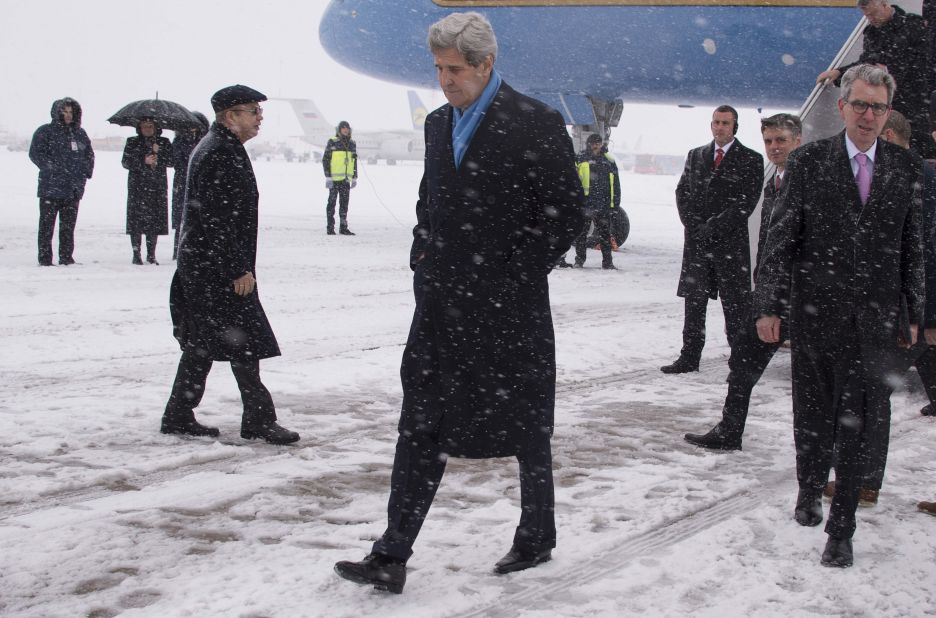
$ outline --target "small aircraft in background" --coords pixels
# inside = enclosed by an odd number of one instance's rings
[[[398,161],[423,160],[425,149],[422,127],[416,128],[416,112],[414,110],[414,130],[361,131],[353,130],[352,137],[356,141],[358,157],[370,163],[375,163],[379,160],[385,160],[388,165],[394,165]],[[300,98],[275,98],[274,100],[285,101],[290,104],[303,132],[301,139],[317,149],[315,155],[316,161],[321,161],[321,153],[330,138],[335,137],[337,124],[327,120],[312,100]],[[413,108],[413,96],[417,100],[424,113],[424,107],[415,92],[410,96],[411,112]]]

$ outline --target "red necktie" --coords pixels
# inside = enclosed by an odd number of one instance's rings
[[[716,151],[716,155],[714,161],[714,169],[718,169],[723,159],[724,155],[724,150],[719,147]]]
[[[780,174],[775,174],[774,179],[775,191],[779,192],[781,185],[781,179],[779,175]]]

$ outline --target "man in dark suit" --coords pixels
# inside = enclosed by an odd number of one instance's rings
[[[731,350],[729,361],[728,392],[723,408],[722,420],[706,434],[684,434],[685,441],[698,446],[720,450],[740,450],[752,391],[780,345],[780,342],[765,343],[759,339],[753,320],[749,320],[745,325]],[[764,184],[755,278],[757,273],[763,252],[774,204],[784,181],[786,161],[790,153],[801,144],[802,125],[798,116],[782,113],[761,120],[761,130],[768,159],[775,165],[775,174]]]
[[[852,541],[858,497],[867,463],[866,452],[874,401],[889,394],[887,376],[896,362],[899,340],[904,346],[914,344],[923,315],[923,257],[919,195],[921,170],[908,151],[878,139],[888,115],[895,87],[894,78],[878,67],[859,64],[842,77],[842,97],[837,103],[846,128],[841,134],[800,147],[788,158],[788,179],[775,206],[754,294],[754,308],[759,336],[767,343],[780,341],[780,316],[788,309],[792,353],[794,428],[799,488],[794,517],[803,526],[817,526],[822,520],[821,494],[829,473],[834,447],[837,443],[837,486],[825,530],[829,537],[821,558],[825,566],[847,567],[853,563]]]
[[[387,529],[362,561],[336,563],[335,570],[346,579],[396,593],[402,592],[412,548],[444,472],[447,457],[483,458],[515,456],[520,463],[521,516],[510,550],[494,567],[501,574],[533,567],[550,559],[556,540],[550,437],[552,433],[555,392],[555,350],[547,281],[552,266],[571,245],[584,223],[584,197],[575,167],[574,151],[560,113],[511,89],[493,68],[498,46],[489,22],[479,13],[453,13],[431,26],[428,39],[440,85],[449,103],[430,114],[425,123],[426,148],[424,176],[420,186],[412,255],[416,308],[401,367],[403,402],[391,481]]]
[[[260,380],[259,360],[280,355],[277,341],[260,302],[256,281],[256,268],[259,194],[253,169],[243,144],[258,134],[263,117],[259,103],[266,100],[265,95],[241,84],[220,89],[211,98],[216,120],[194,150],[189,162],[177,265],[170,292],[170,311],[182,354],[161,425],[161,433],[216,437],[220,430],[198,423],[193,410],[199,405],[213,361],[229,361],[243,401],[241,436],[246,439],[261,438],[270,443],[287,444],[299,440],[299,435],[278,425],[272,397]]]
[[[676,361],[660,368],[665,373],[681,373],[697,371],[705,339],[705,324],[708,299],[721,297],[729,344],[733,344],[743,327],[751,281],[749,240],[747,220],[755,208],[763,185],[763,159],[759,154],[741,144],[735,137],[738,127],[738,114],[731,106],[723,105],[714,110],[711,125],[714,142],[689,151],[683,173],[676,190],[676,200],[680,218],[684,228],[684,246],[682,266],[677,295],[684,298],[685,308],[682,349]]]

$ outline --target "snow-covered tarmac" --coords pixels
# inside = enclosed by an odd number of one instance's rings
[[[303,435],[296,446],[278,447],[239,439],[240,400],[226,363],[213,370],[198,418],[222,429],[220,441],[162,436],[157,429],[179,355],[168,317],[171,239],[160,239],[159,266],[131,266],[129,241],[123,233],[126,180],[119,153],[102,152],[80,209],[74,267],[36,267],[36,171],[23,153],[0,152],[0,193],[4,200],[0,263],[4,287],[0,309],[0,615],[20,617],[95,616],[287,617],[624,616],[923,616],[936,614],[936,519],[915,510],[918,499],[936,500],[935,419],[919,416],[924,394],[907,388],[895,394],[891,453],[879,506],[860,510],[853,569],[833,570],[818,564],[825,533],[798,526],[791,517],[796,490],[792,441],[788,354],[780,352],[755,390],[743,453],[716,453],[697,449],[682,441],[684,431],[706,431],[718,417],[725,390],[727,348],[719,304],[709,305],[709,339],[700,373],[665,377],[657,368],[675,358],[680,342],[682,303],[675,295],[683,239],[672,196],[677,177],[623,174],[622,186],[633,230],[614,272],[603,272],[592,250],[585,270],[551,274],[559,377],[554,450],[559,541],[553,561],[523,573],[496,577],[490,567],[508,548],[519,513],[517,470],[514,460],[452,461],[414,551],[404,595],[384,595],[339,579],[331,569],[336,560],[362,558],[382,531],[400,399],[398,366],[412,311],[411,273],[406,265],[420,166],[365,166],[350,206],[353,237],[324,236],[324,186],[318,164],[256,163],[261,192],[259,290],[284,354],[261,365],[283,425]]]

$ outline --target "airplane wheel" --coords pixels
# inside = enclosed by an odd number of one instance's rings
[[[629,235],[630,229],[629,219],[626,213],[623,209],[619,209],[614,214],[612,218],[612,235],[618,247],[622,246],[625,242]]]

